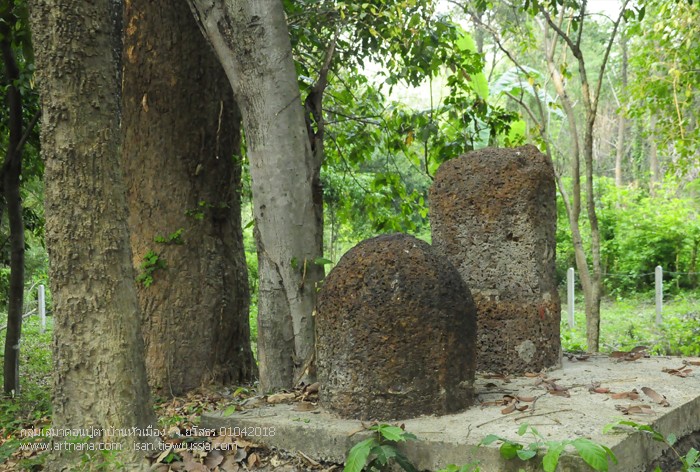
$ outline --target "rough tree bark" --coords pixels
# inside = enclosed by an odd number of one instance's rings
[[[155,422],[150,402],[143,357],[143,341],[140,330],[141,323],[128,238],[125,187],[120,165],[121,135],[119,127],[120,101],[121,3],[110,0],[33,0],[30,15],[43,110],[42,145],[45,160],[46,238],[50,261],[50,278],[53,297],[54,329],[53,426],[57,428],[104,428],[103,435],[93,440],[123,443],[128,470],[142,470],[132,444],[154,439],[144,435],[111,434],[111,428],[145,428]],[[51,463],[48,470],[75,470],[63,452]]]
[[[314,263],[321,254],[318,245],[320,228],[313,204],[314,158],[308,137],[283,6],[280,0],[189,0],[202,29],[214,48],[233,87],[236,100],[241,108],[251,171],[259,271],[258,341],[261,385],[264,390],[290,386],[303,375],[314,350],[314,333],[313,312],[316,296],[316,286],[323,274],[322,267]]]
[[[4,353],[4,394],[19,394],[20,387],[19,366],[19,357],[24,298],[24,258],[25,242],[20,189],[22,165],[22,154],[21,145],[23,129],[23,112],[22,97],[19,89],[16,85],[20,78],[20,71],[12,47],[12,33],[17,21],[14,12],[14,2],[10,0],[5,6],[0,23],[0,47],[4,64],[7,93],[9,129],[9,136],[0,185],[2,197],[7,207],[10,237],[10,275],[8,299],[8,314]]]
[[[168,267],[154,273],[154,283],[148,287],[138,285],[140,304],[143,312],[147,371],[150,384],[160,393],[178,395],[209,381],[242,383],[250,381],[256,370],[250,346],[248,313],[249,293],[240,214],[241,143],[240,116],[227,77],[200,31],[186,2],[165,0],[126,0],[125,7],[124,77],[123,86],[124,165],[130,211],[129,224],[134,263],[138,270],[146,252],[155,251]],[[166,242],[157,243],[154,238],[164,238]]]

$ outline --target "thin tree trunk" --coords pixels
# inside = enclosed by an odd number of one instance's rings
[[[564,16],[564,9],[560,9],[559,24],[555,23],[547,11],[540,4],[540,11],[546,18],[547,26],[556,32],[556,37],[552,41],[551,48],[546,45],[548,66],[559,97],[565,92],[562,80],[558,86],[556,78],[561,79],[560,72],[553,65],[553,55],[558,38],[565,42],[577,62],[583,102],[585,110],[584,135],[584,146],[577,154],[584,157],[585,173],[586,207],[591,233],[591,249],[592,269],[589,273],[586,258],[576,255],[577,265],[582,276],[586,310],[588,352],[598,352],[599,347],[600,306],[602,294],[602,272],[600,234],[596,210],[593,180],[593,154],[594,134],[598,103],[605,70],[611,49],[628,0],[624,1],[608,42],[600,68],[595,86],[591,89],[586,69],[586,63],[581,48],[581,44],[587,1],[582,1],[577,16],[580,23],[575,38],[570,37],[561,27]],[[573,208],[570,209],[570,219],[573,233],[574,227],[578,228],[578,214],[576,206],[580,194],[575,189]],[[572,108],[565,108],[570,125],[575,122]],[[579,168],[572,168],[574,175],[579,175]],[[584,272],[589,275],[588,280],[584,280]],[[579,252],[575,242],[575,252]],[[571,132],[575,134],[576,130],[572,128]]]
[[[585,300],[587,331],[587,341],[588,351],[594,353],[599,351],[600,308],[602,295],[602,272],[600,232],[595,205],[595,198],[593,182],[593,137],[596,114],[592,113],[587,116],[587,126],[584,141],[584,157],[586,177],[586,205],[590,229],[592,269],[590,276],[590,286],[585,296]]]
[[[190,0],[201,27],[212,44],[227,74],[242,112],[252,180],[259,274],[258,339],[261,387],[265,390],[290,387],[303,373],[303,368],[314,352],[314,333],[313,310],[315,305],[317,285],[323,275],[323,269],[314,262],[320,255],[318,232],[322,231],[314,206],[314,180],[316,176],[314,158],[308,137],[284,11],[280,0],[231,0],[223,5],[212,0]]]
[[[656,193],[656,190],[658,186],[662,181],[661,171],[658,156],[658,146],[656,140],[655,130],[656,124],[656,117],[652,114],[650,118],[650,131],[648,139],[649,147],[649,157],[650,179],[649,183],[650,193],[653,197]]]
[[[23,130],[23,113],[22,96],[16,84],[20,79],[20,73],[12,47],[12,33],[17,21],[14,12],[14,2],[10,0],[6,6],[0,25],[0,46],[4,63],[7,92],[9,128],[9,135],[5,160],[2,170],[2,185],[3,195],[7,208],[10,236],[10,274],[8,304],[8,316],[4,355],[4,393],[9,394],[20,394],[19,358],[24,296],[24,260],[25,240],[20,191],[22,164],[22,156],[20,146]]]
[[[147,371],[151,385],[160,393],[179,395],[209,381],[242,383],[251,381],[256,371],[249,340],[248,283],[240,215],[241,142],[240,117],[228,79],[199,29],[186,2],[165,0],[127,0],[125,11],[126,24],[123,92],[124,162],[130,212],[131,245],[137,271],[148,251],[156,251],[167,267],[158,270],[151,285],[137,287],[143,313]]]
[[[615,181],[616,187],[621,188],[623,185],[623,176],[622,163],[624,159],[626,146],[625,140],[626,130],[626,120],[624,113],[621,108],[618,119],[618,132],[616,149],[615,172]],[[622,103],[622,97],[626,94],[626,90],[628,82],[628,55],[627,40],[625,35],[621,35],[621,42],[622,58],[621,73],[622,91],[619,95]],[[623,107],[621,102],[620,107]]]
[[[146,378],[140,311],[137,300],[128,234],[125,189],[121,166],[120,97],[121,3],[110,0],[36,0],[31,3],[31,22],[43,110],[42,149],[45,159],[46,240],[50,261],[50,278],[53,297],[54,329],[53,428],[95,428],[101,432],[93,441],[123,444],[124,452],[120,458],[129,470],[138,471],[147,468],[134,450],[135,442],[154,441],[145,428],[155,423]],[[56,452],[47,470],[76,470],[80,453]],[[134,436],[116,433],[113,428],[140,428]]]

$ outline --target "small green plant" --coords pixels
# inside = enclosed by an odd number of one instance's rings
[[[542,467],[545,472],[554,472],[559,462],[560,456],[567,448],[572,449],[594,470],[600,472],[608,472],[609,460],[618,463],[614,453],[607,447],[584,438],[570,440],[548,441],[533,427],[525,423],[518,429],[518,435],[522,437],[528,434],[533,437],[534,441],[527,443],[523,443],[491,434],[487,436],[481,441],[480,445],[488,445],[498,441],[502,443],[499,449],[501,456],[507,460],[518,458],[524,461],[532,460],[538,457],[539,453],[545,453],[542,457]]]
[[[471,463],[460,466],[453,464],[449,464],[446,468],[437,470],[437,472],[480,472],[481,470],[476,463]]]
[[[700,472],[700,452],[693,447],[683,456],[674,446],[678,439],[675,434],[669,434],[665,436],[660,432],[656,430],[650,425],[642,424],[627,420],[621,420],[614,423],[606,425],[603,432],[607,433],[617,429],[628,427],[646,434],[650,435],[653,440],[667,445],[676,456],[681,465],[681,472]],[[664,472],[657,466],[654,472]]]
[[[220,210],[230,208],[230,204],[223,202],[213,204],[203,200],[198,202],[197,208],[193,209],[189,209],[185,211],[185,215],[193,218],[200,221],[204,219],[206,210]]]
[[[140,283],[146,288],[152,285],[154,281],[154,273],[159,269],[165,269],[167,266],[164,260],[159,256],[161,255],[151,250],[149,250],[144,257],[141,266],[142,271],[135,280]]]
[[[172,233],[166,236],[157,236],[153,239],[156,243],[167,244],[175,244],[180,245],[184,244],[184,239],[183,241],[182,235],[184,231],[184,228],[180,228]]]
[[[394,462],[407,472],[416,472],[415,468],[409,461],[397,448],[398,443],[416,439],[415,435],[408,432],[399,427],[385,424],[375,424],[368,429],[375,432],[373,436],[358,443],[350,449],[345,463],[344,472],[377,471],[385,470],[390,462]]]

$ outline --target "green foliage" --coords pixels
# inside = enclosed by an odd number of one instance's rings
[[[375,432],[373,436],[358,443],[349,450],[343,472],[380,471],[387,469],[392,461],[407,472],[415,472],[415,468],[397,448],[397,444],[411,440],[416,440],[415,436],[399,427],[385,424],[375,424],[368,429]]]
[[[632,186],[617,188],[610,178],[600,177],[594,181],[598,198],[598,213],[605,288],[613,295],[620,297],[654,290],[654,270],[657,265],[664,269],[665,293],[677,293],[681,290],[698,288],[698,269],[700,253],[700,206],[689,190],[670,180],[658,188],[652,197],[647,190]],[[556,238],[557,242],[557,273],[560,281],[565,281],[567,267],[575,267],[572,239],[567,217],[561,198],[557,199],[558,218]],[[584,247],[590,246],[590,232],[587,218],[582,214]],[[569,180],[565,179],[565,185],[570,185]]]
[[[669,355],[697,356],[700,355],[700,311],[697,311],[697,304],[694,311],[684,314],[664,318],[662,329],[664,336],[664,342],[659,350]]]
[[[137,276],[136,281],[142,284],[146,289],[154,283],[154,273],[158,270],[167,268],[167,266],[160,254],[153,251],[154,250],[149,250],[144,256],[141,265],[141,273]]]
[[[438,470],[437,472],[479,472],[482,470],[475,464],[471,463],[460,466],[453,464],[449,464],[446,468]]]
[[[518,430],[518,435],[522,437],[528,434],[534,439],[529,443],[515,441],[492,434],[487,436],[481,441],[481,445],[488,445],[497,442],[501,442],[499,449],[502,457],[507,460],[518,458],[524,461],[535,459],[542,453],[542,467],[545,472],[554,472],[558,465],[561,454],[567,450],[574,452],[595,471],[604,472],[608,470],[610,461],[617,463],[615,456],[611,450],[607,447],[584,438],[579,438],[571,440],[547,441],[534,427],[523,423]]]
[[[693,200],[679,196],[678,186],[669,183],[658,189],[655,196],[635,189],[618,189],[601,179],[599,187],[607,186],[601,194],[601,223],[605,240],[602,252],[608,266],[608,271],[617,274],[616,278],[609,277],[605,284],[613,291],[641,291],[653,287],[654,269],[658,264],[666,271],[665,280],[670,282],[667,289],[694,288],[698,282],[683,273],[695,272],[700,242],[700,207]],[[645,273],[647,277],[636,277]]]
[[[648,346],[651,353],[661,355],[681,355],[696,356],[700,355],[700,313],[698,309],[697,295],[680,296],[664,301],[663,325],[658,328],[655,323],[655,306],[653,294],[645,294],[626,299],[604,300],[601,307],[600,344],[601,351],[608,352],[619,350],[626,351],[640,345]],[[575,328],[570,330],[564,316],[561,325],[561,339],[563,350],[572,352],[586,351],[585,315],[582,300],[576,300]]]
[[[609,433],[618,429],[633,429],[651,437],[655,441],[662,443],[669,447],[677,458],[681,465],[681,472],[700,472],[700,452],[692,447],[685,455],[681,454],[675,446],[678,438],[672,433],[665,436],[660,432],[649,425],[639,423],[629,420],[622,420],[606,425],[604,429],[604,433]],[[654,472],[663,472],[658,466]]]
[[[213,210],[229,208],[228,204],[224,202],[218,203],[212,203],[202,200],[197,203],[197,207],[195,208],[188,209],[185,211],[185,215],[200,221],[204,219],[207,213]]]
[[[184,228],[180,228],[172,233],[166,236],[157,236],[154,238],[154,242],[164,244],[173,244],[180,245],[184,244],[184,239],[183,241],[182,235],[184,231]]]
[[[23,327],[22,348],[20,352],[20,370],[22,377],[22,390],[19,395],[11,397],[0,397],[0,435],[6,439],[0,447],[0,463],[4,462],[22,443],[29,441],[20,437],[20,430],[33,428],[38,424],[44,423],[51,414],[51,405],[50,378],[52,370],[51,335],[53,318],[47,317],[47,328],[44,333],[40,333],[40,324],[38,316],[33,316],[24,320]],[[0,320],[0,325],[4,325],[6,321],[6,315],[1,315]],[[0,381],[3,374],[0,370]],[[31,460],[36,463],[36,458]],[[27,462],[26,466],[32,465]],[[2,347],[0,342],[0,353]]]
[[[646,15],[631,28],[632,46],[637,53],[630,56],[630,71],[633,79],[627,88],[631,98],[628,113],[630,117],[642,120],[654,119],[653,129],[645,133],[657,142],[661,150],[678,154],[672,165],[685,172],[693,168],[697,161],[697,143],[700,139],[700,127],[698,123],[696,110],[700,94],[700,39],[700,8],[696,2],[661,0],[644,1]]]

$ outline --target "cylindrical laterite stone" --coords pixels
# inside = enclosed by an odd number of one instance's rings
[[[560,304],[555,273],[556,190],[553,166],[550,160],[533,146],[506,149],[486,148],[446,162],[439,168],[430,192],[430,213],[433,245],[439,253],[451,261],[469,287],[477,308],[477,369],[502,373],[537,372],[544,368],[559,366],[561,361],[560,326]]]

